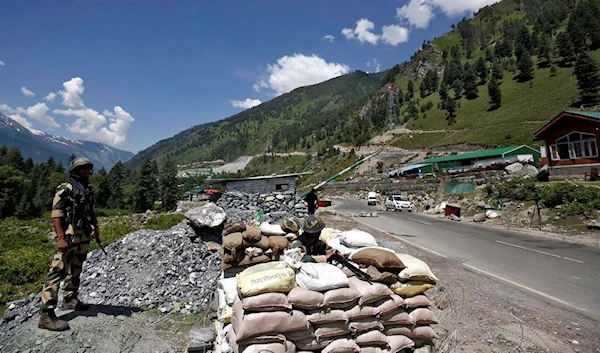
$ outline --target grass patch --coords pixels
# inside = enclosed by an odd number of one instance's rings
[[[156,230],[167,230],[174,226],[178,224],[185,219],[185,216],[181,214],[163,214],[156,217],[149,218],[145,225],[146,228]]]

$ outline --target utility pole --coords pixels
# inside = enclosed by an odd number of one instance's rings
[[[394,128],[394,127],[397,123],[398,115],[396,109],[396,97],[397,93],[395,88],[393,85],[389,85],[388,88],[388,107],[387,124],[388,130],[390,130]]]

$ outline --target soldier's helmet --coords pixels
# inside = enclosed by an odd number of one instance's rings
[[[321,232],[325,225],[322,219],[321,218],[314,215],[310,215],[307,219],[304,228],[304,232],[307,233],[312,234]]]
[[[79,167],[84,166],[91,166],[93,169],[93,164],[89,159],[81,157],[80,157],[73,159],[70,163],[69,168],[69,172],[72,173]]]
[[[292,216],[282,221],[281,226],[281,228],[285,231],[293,233],[298,233],[301,228],[301,221],[296,217]]]

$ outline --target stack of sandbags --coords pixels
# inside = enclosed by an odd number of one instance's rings
[[[224,229],[222,239],[223,247],[222,270],[239,269],[241,270],[252,265],[271,261],[278,260],[283,251],[288,247],[288,238],[286,238],[286,234],[279,225],[271,224],[264,222],[259,227],[236,224]]]
[[[324,228],[321,233],[320,239],[330,247],[338,251],[344,255],[348,255],[354,251],[363,247],[379,247],[374,237],[368,233],[357,229],[353,229],[349,231],[342,231],[330,228]]]

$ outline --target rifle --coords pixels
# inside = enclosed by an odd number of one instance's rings
[[[108,256],[108,255],[103,246],[101,242],[101,240],[99,236],[98,236],[94,238],[99,246],[103,253]],[[90,226],[93,232],[95,228],[94,225],[90,225]]]
[[[78,211],[78,200],[70,194],[68,200],[70,204],[67,208],[67,218],[70,224],[81,228],[84,220],[83,214],[79,220],[78,224],[75,224],[76,215]],[[89,231],[89,234],[92,234],[95,229],[95,227],[91,222],[89,215],[88,216],[87,223],[87,227]],[[101,243],[101,239],[98,237],[94,238],[102,251],[105,255],[109,255],[108,254]]]
[[[373,284],[372,281],[372,277],[368,274],[362,271],[358,268],[352,264],[341,255],[339,251],[335,251],[329,256],[329,260],[333,260],[339,263],[348,269],[361,279],[368,282],[368,283]]]

